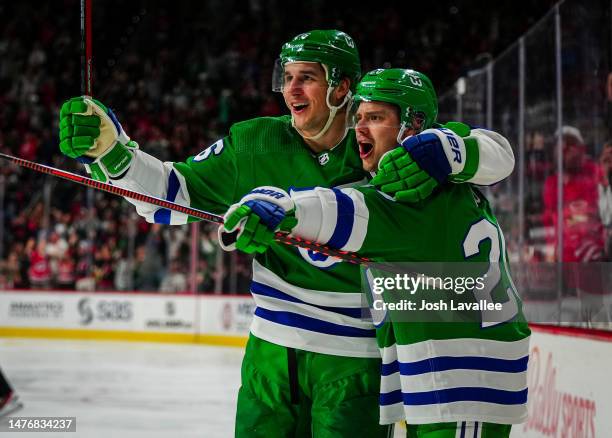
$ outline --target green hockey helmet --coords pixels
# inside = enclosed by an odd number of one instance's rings
[[[348,77],[351,82],[351,90],[354,91],[355,87],[361,76],[361,67],[359,54],[354,41],[348,34],[337,30],[313,30],[297,36],[282,46],[280,55],[275,66],[272,85],[273,91],[282,91],[284,75],[284,65],[293,62],[317,62],[322,64],[325,69],[329,86],[334,87],[338,85],[343,77]]]
[[[391,68],[389,69],[378,69],[368,72],[358,84],[353,99],[353,114],[357,109],[360,102],[380,101],[396,105],[399,109],[401,128],[398,137],[399,139],[406,128],[418,126],[418,130],[430,129],[437,119],[438,107],[436,92],[430,79],[423,73],[409,69]],[[355,125],[353,116],[352,126]]]
[[[327,121],[320,131],[315,136],[310,136],[300,133],[305,139],[318,140],[327,133],[340,110],[351,101],[352,94],[361,75],[361,67],[359,55],[354,41],[351,37],[342,31],[334,30],[313,30],[301,34],[284,44],[274,69],[272,84],[273,91],[283,92],[284,80],[284,68],[286,64],[296,62],[313,62],[320,63],[325,71],[328,85],[326,99],[327,106],[330,110]],[[331,97],[334,88],[339,85],[341,80],[346,77],[350,79],[350,89],[344,97],[343,101],[336,105],[332,104]],[[292,116],[292,125],[295,129],[295,121]]]

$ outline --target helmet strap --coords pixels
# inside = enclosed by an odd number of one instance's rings
[[[396,138],[398,144],[402,144],[403,138],[405,132],[408,127],[408,121],[404,121],[401,125],[398,134]],[[410,120],[410,127],[415,130],[415,135],[423,131],[421,127],[423,123],[421,123],[417,124],[414,119]]]
[[[335,87],[332,84],[327,66],[325,64],[321,64],[326,73],[326,78],[329,84],[327,91],[326,98],[326,104],[330,111],[328,117],[327,121],[323,128],[316,135],[312,136],[307,136],[300,132],[303,138],[314,141],[318,140],[325,135],[331,126],[333,122],[338,111],[349,102],[351,101],[352,93],[350,90],[348,91],[340,105],[336,106],[332,105],[330,99],[332,93]],[[299,130],[295,125],[293,114],[291,121],[294,128],[299,131]]]
[[[327,133],[338,111],[349,102],[352,95],[351,91],[348,91],[341,104],[337,106],[333,106],[330,101],[330,97],[335,87],[329,86],[327,92],[326,103],[330,111],[328,117],[327,121],[323,128],[317,134],[313,136],[307,136],[303,135],[304,138],[311,140],[318,140]]]
[[[398,145],[401,145],[403,140],[403,136],[405,132],[407,127],[406,122],[402,122],[398,134],[396,138]]]

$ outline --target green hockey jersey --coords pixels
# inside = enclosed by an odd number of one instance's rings
[[[288,191],[292,187],[342,187],[364,184],[368,175],[362,170],[354,134],[351,130],[339,144],[330,150],[317,154],[312,152],[293,128],[289,116],[273,118],[258,118],[233,125],[228,135],[185,162],[164,163],[140,150],[136,151],[131,167],[125,176],[114,184],[181,204],[220,214],[252,189],[263,185],[279,187]],[[269,251],[256,257],[253,264],[253,280],[251,288],[256,305],[251,331],[254,335],[276,344],[315,352],[354,357],[379,357],[374,326],[361,318],[363,304],[360,291],[359,268],[316,253],[280,244],[273,244]],[[504,138],[486,130],[476,130],[471,133],[478,139],[478,156],[470,159],[479,163],[471,181],[490,185],[506,176],[514,163],[511,148]],[[128,199],[148,221],[167,224],[184,224],[190,219],[184,214]],[[345,229],[339,230],[330,240],[329,244],[348,251],[355,248]]]
[[[388,307],[373,311],[373,319],[377,329],[377,339],[382,358],[380,407],[382,425],[406,420],[409,424],[468,421],[510,424],[523,422],[527,414],[527,370],[530,331],[522,315],[520,302],[508,270],[504,238],[486,199],[470,185],[447,184],[430,198],[418,204],[408,205],[397,203],[372,187],[294,190],[290,194],[296,205],[297,225],[291,234],[329,244],[329,236],[345,230],[354,250],[363,256],[382,262],[410,262],[412,267],[423,266],[427,275],[441,266],[430,262],[445,262],[448,268],[461,264],[459,272],[464,272],[467,266],[485,266],[483,287],[460,295],[452,291],[446,305],[460,307],[464,302],[479,303],[483,300],[500,304],[501,309],[474,308],[464,312],[458,322],[411,320],[408,309],[391,316]],[[374,277],[384,278],[370,271],[382,271],[373,266],[363,269],[362,273],[368,292],[372,291]],[[420,302],[415,297],[427,297],[429,290],[419,290],[417,295],[409,295],[415,303]],[[451,268],[440,272],[455,273]],[[372,294],[373,302],[381,295]]]

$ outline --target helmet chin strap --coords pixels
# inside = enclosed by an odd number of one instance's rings
[[[396,138],[398,145],[401,145],[403,140],[405,139],[404,137],[404,133],[405,133],[408,127],[406,122],[402,122],[400,129]],[[412,135],[416,135],[422,131],[422,129],[415,129],[415,133]]]
[[[406,131],[407,125],[406,127],[406,122],[403,122],[400,127],[400,129],[396,138],[397,144],[400,145],[402,144],[404,132]]]
[[[310,140],[318,140],[326,134],[330,127],[338,111],[350,101],[353,93],[349,90],[345,96],[342,102],[337,106],[333,106],[330,101],[330,97],[335,87],[329,85],[327,90],[326,99],[326,104],[330,111],[328,117],[327,121],[323,128],[317,134],[313,136],[309,136],[305,135],[300,129],[295,126],[295,121],[293,115],[291,120],[292,126],[301,134],[303,138]],[[325,64],[321,64],[321,65],[325,71],[327,80],[329,81],[329,72],[327,67]]]
[[[351,91],[348,91],[340,105],[336,106],[333,106],[330,101],[330,96],[335,87],[329,86],[327,91],[326,102],[327,106],[330,110],[327,121],[323,128],[317,134],[313,136],[309,136],[305,135],[300,129],[295,126],[295,121],[292,115],[292,126],[301,133],[302,137],[306,139],[313,140],[317,140],[324,136],[330,128],[333,121],[338,111],[349,102],[352,95]]]

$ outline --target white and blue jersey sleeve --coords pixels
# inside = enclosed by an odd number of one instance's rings
[[[351,188],[339,189],[335,188],[331,189],[317,187],[312,189],[292,190],[290,194],[296,206],[296,216],[298,224],[291,233],[308,240],[313,240],[337,249],[352,252],[359,251],[363,244],[367,233],[369,213],[363,194],[357,190]]]
[[[478,185],[491,185],[500,182],[511,174],[515,165],[515,158],[511,145],[505,137],[493,131],[480,128],[472,128],[470,135],[464,140],[467,147],[470,143],[467,139],[472,139],[476,140],[477,147],[472,148],[466,147],[464,160],[454,160],[449,157],[452,169],[452,180],[456,182],[467,182]],[[446,155],[450,155],[449,151]]]
[[[474,184],[481,185],[491,185],[501,181],[511,174],[515,165],[515,157],[511,145],[505,137],[493,131],[485,129],[478,128],[471,131],[471,136],[477,139],[479,147],[479,165],[475,174],[469,181]]]
[[[171,162],[164,162],[138,149],[135,153],[134,159],[127,174],[121,179],[112,181],[114,185],[130,190],[143,193],[185,206],[190,206],[190,198],[185,179],[181,173],[176,170]],[[137,213],[151,223],[177,225],[186,224],[188,220],[188,215],[129,198],[124,198],[136,207]]]

